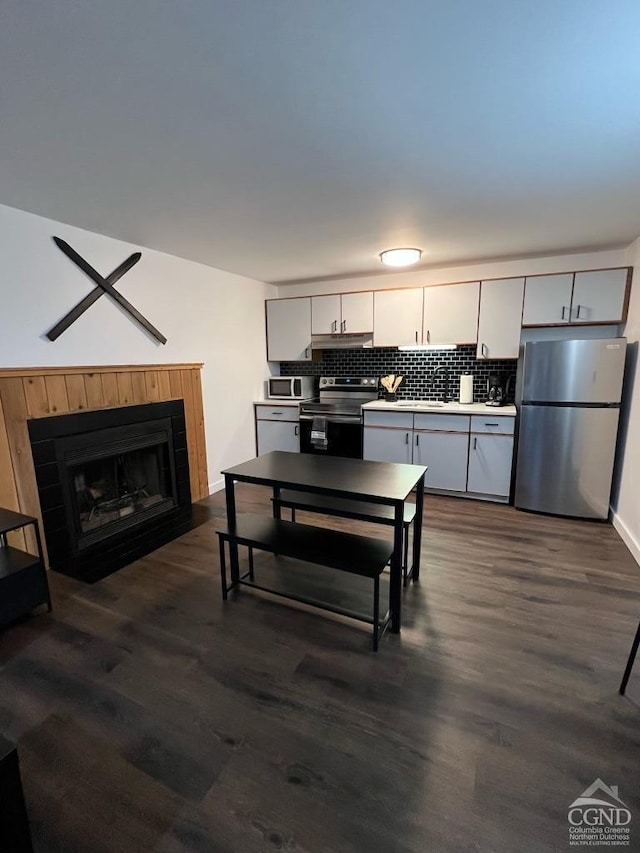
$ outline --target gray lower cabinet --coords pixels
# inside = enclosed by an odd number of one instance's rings
[[[371,410],[365,411],[364,424],[363,457],[368,460],[418,464],[427,466],[425,488],[503,501],[508,498],[510,492],[513,446],[514,418],[497,416],[488,410],[486,414],[469,416],[450,413],[417,413]]]
[[[412,441],[413,433],[412,429],[378,427],[365,425],[363,436],[363,458],[372,461],[403,463],[412,464],[413,443]]]
[[[469,452],[467,491],[480,494],[493,495],[505,498],[509,496],[511,479],[513,448],[513,436],[501,434],[472,434]]]
[[[421,414],[372,411],[365,412],[364,425],[363,456],[367,460],[419,464],[428,466],[425,482],[427,488],[464,492],[466,488],[470,417],[444,414]]]
[[[467,489],[467,467],[469,438],[468,433],[441,432],[437,431],[423,432],[416,431],[414,435],[414,442],[413,463],[429,466],[425,479],[425,485],[429,488],[463,492]]]
[[[258,455],[262,455],[274,451],[278,451],[299,452],[300,448],[299,433],[299,427],[297,423],[284,422],[280,421],[263,421],[259,420],[257,423],[257,447]]]
[[[300,452],[299,425],[299,406],[281,405],[275,402],[270,404],[255,404],[257,455],[262,455],[274,451]]]

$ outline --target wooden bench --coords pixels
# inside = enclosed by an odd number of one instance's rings
[[[272,497],[274,516],[279,517],[279,509],[284,507],[291,510],[291,521],[296,521],[296,509],[310,512],[392,526],[395,520],[393,507],[367,502],[331,497],[317,494],[284,489],[280,492],[279,497]],[[405,503],[403,526],[403,552],[402,561],[403,581],[405,588],[412,577],[412,567],[408,568],[409,527],[415,521],[416,511],[414,504]]]
[[[379,639],[389,623],[389,611],[381,621],[379,610],[379,587],[380,577],[393,552],[393,544],[382,540],[292,522],[261,515],[245,514],[238,516],[234,531],[226,529],[216,531],[219,538],[220,564],[223,600],[227,600],[229,590],[239,585],[245,585],[365,622],[373,626],[373,650],[377,652]],[[254,549],[296,559],[372,579],[374,584],[373,613],[371,617],[312,599],[261,585],[255,582],[253,554]],[[225,542],[246,546],[249,552],[249,569],[247,573],[227,581]]]

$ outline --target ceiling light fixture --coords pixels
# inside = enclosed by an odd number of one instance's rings
[[[380,260],[384,265],[392,267],[403,267],[412,265],[416,263],[420,260],[422,254],[422,250],[415,248],[398,248],[396,249],[386,250],[379,254]]]

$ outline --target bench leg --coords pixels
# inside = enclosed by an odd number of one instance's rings
[[[250,546],[248,546],[249,566],[249,577],[251,581],[254,581],[254,571],[253,548]]]
[[[409,540],[409,525],[405,524],[403,528],[404,541],[403,546],[403,586],[407,588],[409,576],[408,560]]]
[[[373,651],[378,652],[379,628],[379,575],[376,575],[374,579],[373,617]]]
[[[226,577],[226,562],[224,542],[224,537],[219,535],[220,573],[221,571],[222,596],[223,600],[227,600],[228,596],[228,593]]]

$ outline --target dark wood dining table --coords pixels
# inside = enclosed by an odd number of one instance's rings
[[[398,633],[401,627],[402,557],[404,504],[415,487],[416,516],[413,543],[413,580],[419,580],[425,468],[425,466],[382,462],[310,454],[275,451],[222,471],[225,481],[227,520],[229,532],[233,534],[236,524],[235,482],[242,482],[272,487],[274,500],[279,500],[281,488],[390,506],[394,509],[393,537],[394,545],[390,568],[390,595],[391,631]],[[230,545],[230,565],[232,580],[237,580],[239,573],[238,545],[232,541]]]

